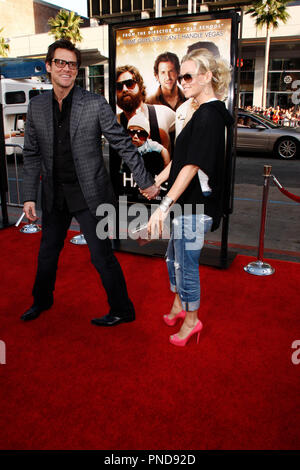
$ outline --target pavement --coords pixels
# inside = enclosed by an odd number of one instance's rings
[[[278,191],[277,187],[271,186],[269,192],[265,230],[264,243],[264,257],[289,261],[300,262],[300,205],[288,199]],[[230,217],[228,244],[230,249],[237,251],[238,253],[257,257],[258,251],[260,232],[263,185],[263,177],[261,186],[255,186],[247,184],[236,184],[235,188],[234,207],[233,213]],[[211,242],[217,242],[220,237],[219,231],[211,233],[205,238]],[[289,191],[300,195],[299,187],[297,188],[289,188]]]

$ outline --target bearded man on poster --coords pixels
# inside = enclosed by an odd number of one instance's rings
[[[122,112],[118,114],[118,121],[127,129],[128,120],[141,111],[150,124],[150,131],[151,139],[157,141],[170,151],[170,133],[174,130],[175,120],[175,112],[167,106],[161,105],[146,105],[146,91],[143,79],[137,68],[131,65],[126,65],[117,68],[116,75],[116,87],[117,105],[121,108]]]

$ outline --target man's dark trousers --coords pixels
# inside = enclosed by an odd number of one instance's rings
[[[129,315],[134,317],[134,308],[132,303],[129,298],[123,273],[118,261],[114,255],[111,244],[109,239],[102,240],[98,238],[96,232],[97,220],[88,209],[70,213],[66,204],[60,209],[54,208],[50,213],[44,209],[42,219],[42,236],[38,260],[38,264],[36,277],[33,289],[34,303],[38,305],[46,308],[53,303],[53,293],[55,285],[57,266],[60,252],[64,245],[64,241],[73,216],[76,218],[80,225],[80,229],[86,239],[91,255],[91,260],[100,275],[104,287],[106,291],[111,312],[123,316]]]

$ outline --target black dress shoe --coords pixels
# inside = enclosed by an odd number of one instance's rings
[[[114,314],[110,313],[100,318],[95,318],[91,320],[91,323],[98,326],[115,326],[121,323],[125,323],[134,321],[135,319],[134,315],[120,316],[118,315],[120,314]]]
[[[44,307],[33,304],[20,318],[24,321],[28,321],[33,320],[39,317],[42,312],[51,308],[52,305]]]

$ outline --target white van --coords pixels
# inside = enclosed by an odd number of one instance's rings
[[[24,130],[26,123],[26,117],[29,101],[33,96],[52,89],[52,85],[49,83],[41,82],[38,78],[22,79],[18,79],[2,78],[0,81],[0,97],[3,107],[4,135],[5,133],[5,144],[18,144],[23,146],[24,142]],[[6,155],[12,154],[15,150],[11,147],[6,147]],[[22,153],[22,149],[17,149],[17,153]]]

